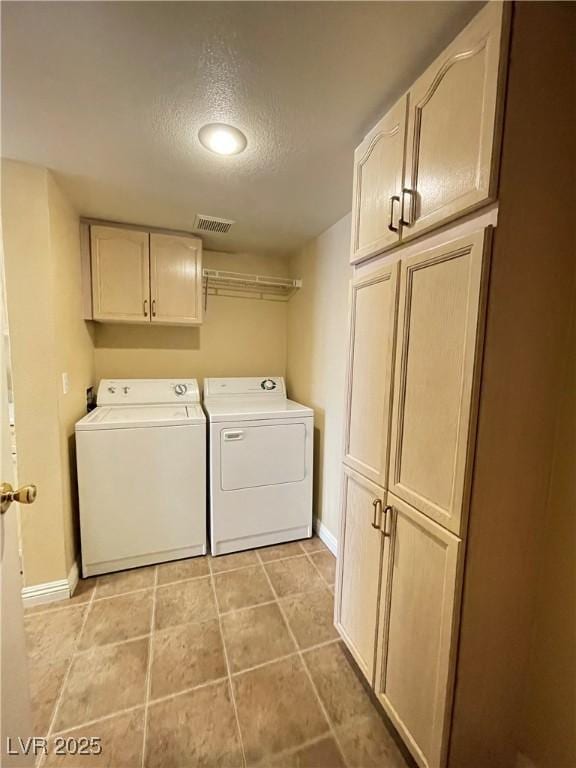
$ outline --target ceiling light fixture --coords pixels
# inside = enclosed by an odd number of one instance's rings
[[[238,129],[232,126],[220,123],[212,123],[203,126],[198,133],[198,137],[202,145],[210,151],[222,155],[232,155],[241,153],[247,147],[247,140],[245,135]]]

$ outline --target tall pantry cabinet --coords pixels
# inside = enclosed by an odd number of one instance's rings
[[[446,763],[475,428],[491,235],[491,228],[479,228],[461,236],[435,237],[434,248],[425,243],[392,251],[383,264],[354,278],[351,287],[348,378],[335,613],[335,625],[390,719],[420,766],[438,768]],[[498,166],[499,120],[505,65],[506,20],[501,4],[491,3],[482,10],[368,136],[355,154],[351,263],[372,257],[495,198]],[[398,160],[400,136],[407,137]]]

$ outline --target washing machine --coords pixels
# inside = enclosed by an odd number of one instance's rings
[[[206,554],[206,419],[201,407],[197,381],[191,379],[149,380],[101,380],[97,395],[97,407],[75,425],[81,537],[82,572],[83,577]]]
[[[212,555],[217,555],[310,537],[312,533],[313,439],[314,422],[312,409],[287,398],[284,379],[280,377],[259,377],[255,378],[211,378],[204,381],[204,406],[209,422],[209,482],[210,538]]]

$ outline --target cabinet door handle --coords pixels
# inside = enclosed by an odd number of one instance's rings
[[[399,227],[394,225],[394,203],[396,202],[400,203],[400,197],[397,195],[392,195],[390,198],[390,218],[388,228],[391,232],[399,232]]]
[[[144,299],[143,304],[143,308],[144,316],[147,317],[148,315],[148,299]]]
[[[415,192],[409,188],[403,188],[402,192],[401,213],[399,223],[405,226],[412,226],[413,222],[413,213],[414,215],[413,207]],[[406,208],[405,203],[406,195],[410,195],[410,200],[409,215],[407,220],[404,213]]]
[[[389,505],[384,507],[382,519],[382,524],[381,531],[384,537],[390,537],[391,533],[387,530],[388,526],[388,513],[392,514],[393,508]]]
[[[153,298],[151,308],[152,306],[152,317],[156,317],[156,299],[154,299]]]
[[[378,509],[382,510],[382,503],[381,499],[376,499],[372,502],[374,510],[373,519],[371,524],[374,529],[380,530],[380,526],[377,522],[378,513]]]

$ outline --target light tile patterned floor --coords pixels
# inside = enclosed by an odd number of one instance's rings
[[[215,558],[207,557],[150,567],[82,581],[73,600],[27,610],[26,618],[36,735],[100,736],[104,748],[100,756],[50,756],[41,760],[41,766],[77,768],[178,768],[268,766],[282,768],[404,768],[406,764],[343,651],[332,623],[335,560],[318,538]]]

